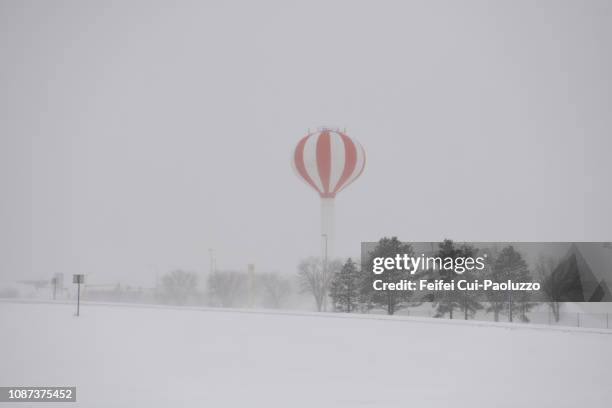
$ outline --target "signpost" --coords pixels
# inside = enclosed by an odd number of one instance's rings
[[[82,274],[74,274],[73,277],[73,283],[76,283],[78,288],[77,295],[77,310],[76,314],[77,318],[79,316],[80,308],[80,285],[85,282],[84,281],[84,275]]]
[[[51,280],[51,282],[53,286],[53,300],[56,300],[56,296],[57,282],[57,277],[53,277]]]

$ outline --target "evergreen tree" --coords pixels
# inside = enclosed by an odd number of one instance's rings
[[[504,283],[509,281],[514,282],[532,282],[532,278],[528,269],[527,264],[520,254],[511,245],[503,248],[496,258],[492,269],[490,278],[495,282]],[[530,294],[528,291],[517,291],[508,290],[504,291],[493,291],[489,296],[492,305],[489,309],[494,311],[496,321],[498,321],[500,311],[505,310],[508,314],[508,319],[511,323],[517,313],[523,321],[528,321],[526,312],[532,308],[534,304],[529,302]]]
[[[483,292],[472,290],[464,290],[462,291],[458,291],[458,301],[460,305],[460,309],[462,310],[464,319],[467,320],[475,315],[476,311],[483,309],[483,306],[480,300]],[[480,271],[466,271],[462,274],[460,279],[466,280],[468,282],[473,282],[477,280],[477,276],[483,273]],[[476,256],[476,251],[474,251],[474,256]]]
[[[414,251],[411,245],[400,242],[396,237],[380,239],[377,245],[367,258],[361,285],[361,300],[365,302],[369,305],[381,307],[385,309],[389,315],[393,315],[397,310],[407,305],[411,292],[406,290],[373,290],[373,284],[374,280],[380,280],[384,283],[398,283],[404,279],[409,279],[413,278],[409,271],[402,269],[388,269],[380,275],[372,274],[374,259],[379,257],[386,258],[394,258],[398,254],[402,255],[406,253],[409,257],[414,256]]]
[[[478,300],[478,292],[472,291],[460,291],[456,289],[453,291],[441,291],[433,294],[433,303],[436,308],[436,316],[439,317],[448,313],[450,319],[453,319],[455,310],[462,310],[465,321],[474,315],[476,311],[483,308],[481,304]],[[439,244],[439,248],[435,256],[439,257],[443,259],[450,258],[455,262],[459,258],[466,258],[470,257],[475,258],[477,255],[477,249],[469,245],[458,246],[451,240],[447,239]],[[458,274],[451,270],[442,270],[437,273],[433,279],[437,279],[446,282],[450,282],[459,278],[470,282],[475,280],[475,272],[466,270],[463,274]]]
[[[349,258],[339,271],[336,272],[332,278],[330,286],[330,294],[335,310],[347,312],[347,313],[354,312],[358,304],[359,290],[359,283],[360,273],[355,263]]]
[[[550,257],[545,257],[541,254],[535,266],[538,280],[541,284],[542,292],[552,313],[555,322],[559,322],[560,316],[560,304],[559,300],[563,289],[566,283],[563,274],[559,273],[554,273],[556,267],[561,262]]]
[[[498,323],[500,314],[504,311],[506,304],[506,294],[500,291],[496,291],[488,290],[486,294],[488,305],[486,309],[487,313],[493,312],[494,316],[494,321]],[[485,273],[486,279],[489,279],[494,282],[501,282],[496,272],[496,269],[492,266],[487,265],[487,269]]]

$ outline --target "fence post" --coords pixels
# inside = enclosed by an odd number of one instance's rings
[[[577,312],[577,327],[580,327],[580,314],[581,313]]]

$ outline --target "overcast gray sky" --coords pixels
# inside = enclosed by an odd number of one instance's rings
[[[296,178],[289,164],[293,146],[308,129],[323,125],[343,127],[364,146],[368,159],[364,174],[336,199],[336,254],[357,256],[361,243],[389,235],[416,241],[441,240],[612,241],[612,159],[612,2],[510,1],[332,1],[274,2],[182,1],[176,2],[0,1],[0,280],[47,278],[54,272],[89,274],[90,282],[154,284],[155,273],[177,268],[208,270],[208,248],[214,248],[220,269],[243,269],[252,261],[258,269],[294,273],[298,259],[319,252],[319,196]]]

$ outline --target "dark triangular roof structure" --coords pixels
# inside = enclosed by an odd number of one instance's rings
[[[612,266],[611,257],[608,249],[600,243],[590,242],[571,245],[566,255],[553,272],[551,278],[555,285],[554,300],[565,302],[612,302],[612,295],[610,291],[608,278],[612,272]]]
[[[590,299],[587,301],[592,302],[612,302],[612,295],[608,286],[604,280],[601,280],[598,285]]]
[[[582,286],[584,301],[590,301],[599,285],[599,281],[586,261],[583,255],[576,244],[572,244],[570,248],[571,253],[575,256]]]
[[[585,300],[582,283],[578,269],[578,263],[575,254],[569,254],[555,269],[552,273],[551,278],[552,283],[551,294],[555,301],[564,302],[584,302]]]

